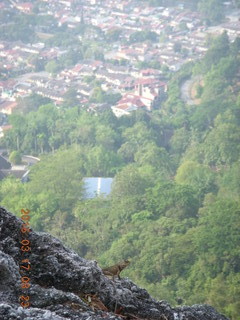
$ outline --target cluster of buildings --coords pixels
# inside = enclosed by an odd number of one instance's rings
[[[33,74],[13,80],[6,80],[0,81],[0,91],[1,95],[0,106],[0,111],[6,114],[11,114],[17,106],[17,98],[22,97],[26,97],[31,94],[35,93],[53,100],[56,105],[62,105],[65,95],[70,88],[75,88],[79,102],[83,106],[87,106],[89,109],[97,111],[103,105],[88,103],[93,91],[93,87],[84,81],[85,77],[93,77],[101,82],[101,86],[103,91],[115,93],[120,93],[122,97],[115,106],[111,106],[114,113],[118,116],[129,114],[130,111],[140,108],[144,108],[150,111],[159,103],[164,96],[167,90],[167,81],[161,80],[162,76],[162,72],[150,68],[138,70],[134,68],[125,68],[111,65],[101,61],[91,60],[85,60],[71,68],[61,71],[54,77],[45,72],[37,74]]]
[[[215,28],[207,28],[203,24],[199,13],[191,11],[183,2],[175,7],[149,7],[144,1],[128,0],[123,1],[113,0],[40,0],[25,2],[18,0],[11,0],[0,3],[0,10],[17,10],[25,14],[31,14],[37,5],[39,15],[50,15],[57,21],[58,27],[64,26],[70,31],[78,28],[80,24],[91,25],[101,31],[104,41],[115,34],[116,38],[111,39],[106,48],[102,48],[104,59],[100,60],[91,59],[78,61],[75,65],[59,72],[54,76],[44,72],[20,76],[32,71],[34,57],[46,64],[51,61],[57,61],[68,50],[58,47],[46,48],[44,42],[28,43],[0,41],[0,49],[1,75],[5,72],[5,76],[0,82],[0,113],[11,114],[16,105],[16,99],[35,93],[53,100],[56,105],[61,105],[64,100],[64,96],[70,88],[75,88],[80,104],[91,110],[100,110],[103,106],[88,102],[94,90],[86,78],[100,80],[102,91],[121,94],[121,99],[114,105],[109,105],[117,117],[129,114],[134,110],[141,108],[151,111],[154,107],[159,106],[167,91],[167,83],[163,69],[173,72],[179,70],[184,63],[201,58],[207,50],[206,43],[206,33],[211,32],[217,34],[223,30],[227,30],[232,41],[240,31],[240,21],[233,17]],[[149,31],[155,32],[157,41],[148,40],[141,42],[134,42],[134,34]],[[155,69],[150,64],[154,61],[161,68]],[[87,35],[93,39],[97,37],[97,33]],[[79,34],[79,41],[84,41],[83,35]],[[226,2],[226,6],[231,8],[232,2]],[[9,80],[8,74],[16,76]],[[121,66],[121,61],[125,61],[125,66]]]
[[[0,138],[4,136],[4,132],[10,129],[7,118],[17,107],[19,98],[25,98],[32,94],[36,94],[51,99],[59,108],[63,104],[67,93],[70,89],[74,88],[80,105],[90,111],[99,112],[110,107],[117,117],[129,115],[132,111],[142,109],[150,111],[154,108],[159,108],[167,93],[168,83],[166,72],[176,72],[187,62],[199,59],[207,52],[206,37],[207,33],[217,35],[226,30],[232,42],[240,33],[239,11],[234,10],[220,26],[208,27],[203,24],[200,14],[189,9],[186,1],[181,2],[175,7],[150,7],[146,1],[132,0],[41,0],[1,0],[0,5],[0,11],[11,11],[29,15],[34,13],[40,16],[51,16],[55,22],[53,29],[50,25],[37,25],[35,32],[43,36],[34,43],[24,43],[20,41],[7,41],[0,40]],[[73,65],[53,74],[44,71],[38,72],[36,68],[36,61],[43,66],[50,62],[59,61],[72,47],[66,48],[46,45],[43,39],[47,39],[54,35],[54,28],[65,28],[66,32],[77,34],[80,25],[92,25],[98,32],[88,32],[87,39],[103,43],[102,52],[103,59],[81,59]],[[40,159],[24,156],[25,165],[19,166],[14,166],[0,154],[0,181],[11,174],[23,181],[27,181],[31,161],[38,161]],[[111,187],[112,179],[94,178],[86,178],[84,181],[86,185],[86,197],[90,198],[102,193],[109,194]],[[94,92],[93,81],[100,85],[102,92],[109,94],[119,94],[119,99],[115,104],[103,103],[93,103],[91,99]],[[134,40],[140,35],[148,31],[154,32],[154,39],[148,38],[142,41]],[[84,43],[87,36],[80,32],[77,37],[80,43]],[[231,11],[234,1],[224,2],[226,9]],[[0,26],[12,25],[12,21],[0,23]]]

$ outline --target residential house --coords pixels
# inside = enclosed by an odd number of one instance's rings
[[[78,85],[77,89],[77,93],[78,93],[86,97],[90,97],[90,96],[92,92],[92,88],[90,86],[86,85]]]
[[[1,97],[10,100],[12,100],[13,94],[16,87],[17,83],[15,80],[9,79],[11,80],[1,81],[0,82],[0,91]]]
[[[135,111],[139,108],[133,104],[129,105],[127,104],[124,104],[120,105],[112,106],[111,108],[116,117],[118,117],[118,118],[125,115],[130,115],[132,111]]]
[[[15,92],[14,96],[18,96],[19,92],[20,94],[20,96],[27,96],[31,94],[32,93],[32,89],[30,84],[28,83],[21,83],[17,85],[16,88],[16,94]]]
[[[64,100],[63,96],[65,92],[54,90],[52,90],[44,88],[36,88],[36,93],[44,97],[46,97],[52,100],[59,102],[63,102]]]
[[[51,79],[47,77],[37,76],[32,76],[32,77],[28,79],[29,84],[30,83],[34,83],[33,84],[39,87],[47,88],[48,84],[50,80]]]
[[[147,79],[140,79],[135,82],[135,89],[134,93],[139,96],[141,100],[145,105],[149,111],[160,101],[161,96],[162,96],[166,93],[167,89],[167,84],[158,80],[149,78]]]
[[[141,99],[142,98],[138,96],[130,93],[128,93],[124,95],[120,101],[118,101],[117,105],[111,107],[112,110],[116,117],[120,117],[124,115],[130,115],[131,112],[139,109],[142,108],[146,109],[146,106]]]
[[[3,114],[8,114],[8,115],[12,114],[13,110],[17,107],[17,102],[11,101],[4,101],[0,102],[0,112],[5,113]]]
[[[32,3],[28,2],[24,2],[22,3],[18,3],[16,4],[16,8],[26,14],[30,14],[32,13],[33,5]]]

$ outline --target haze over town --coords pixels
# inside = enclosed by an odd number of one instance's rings
[[[239,228],[240,200],[240,0],[34,0],[1,0],[0,6],[0,205],[19,217],[21,208],[27,208],[31,214],[31,226],[33,230],[46,232],[58,238],[77,253],[87,263],[76,269],[75,253],[63,261],[57,248],[52,259],[44,252],[52,250],[51,240],[46,250],[45,244],[49,236],[37,236],[35,243],[42,241],[34,261],[41,260],[39,272],[34,271],[33,284],[42,288],[43,303],[38,294],[33,297],[31,314],[53,312],[67,320],[69,310],[85,319],[89,316],[82,314],[82,298],[89,302],[89,291],[96,299],[95,284],[99,285],[102,294],[97,302],[103,312],[111,311],[129,319],[186,319],[226,319],[211,308],[200,304],[208,304],[232,320],[239,320],[240,308],[240,237]],[[4,252],[4,266],[15,271],[14,260],[19,251],[11,246],[18,239],[13,230],[17,230],[18,220],[1,208],[1,224],[17,226],[0,234],[0,252]],[[139,309],[128,304],[117,310],[115,290],[111,290],[115,302],[111,302],[103,284],[117,285],[121,301],[123,291],[135,299],[138,306],[142,305],[142,297],[149,302],[145,290],[136,289],[136,285],[146,289],[154,298],[159,300],[159,314],[154,307],[148,308],[152,313],[138,313]],[[84,288],[72,304],[56,305],[62,299],[59,290],[74,297],[79,280]],[[17,297],[10,307],[0,303],[0,313],[20,315]],[[6,294],[4,284],[0,289],[0,298],[11,304],[12,286]],[[113,276],[121,274],[122,279],[107,279],[110,270],[115,270]],[[91,289],[81,272],[93,279]],[[63,277],[66,285],[59,278],[59,269],[66,270]],[[43,270],[50,260],[52,265],[47,274]],[[15,283],[16,272],[9,283]],[[196,305],[192,307],[176,307],[180,305]],[[48,302],[45,292],[52,297]],[[170,314],[169,303],[174,306]]]
[[[223,7],[226,17],[219,21],[206,21],[202,13],[193,5],[194,1],[179,2],[174,7],[158,6],[152,6],[158,1],[149,1],[109,1],[91,0],[87,1],[69,0],[56,1],[52,0],[33,1],[29,2],[4,0],[0,3],[1,15],[0,58],[1,63],[0,104],[2,123],[6,125],[6,114],[11,114],[21,100],[29,95],[36,94],[50,99],[58,106],[71,99],[87,110],[97,112],[110,107],[117,117],[129,114],[132,110],[144,109],[151,110],[155,107],[160,108],[168,87],[168,81],[174,72],[178,71],[183,64],[200,59],[208,49],[210,37],[221,34],[225,29],[232,42],[240,32],[240,23],[234,1],[224,2]],[[1,130],[9,129],[3,126]]]

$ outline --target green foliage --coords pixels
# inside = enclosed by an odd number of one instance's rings
[[[159,61],[155,60],[152,60],[148,61],[138,61],[137,64],[136,64],[139,69],[147,68],[151,68],[159,70],[161,70],[161,65]]]
[[[12,19],[16,17],[16,14],[12,11],[14,10],[4,10],[0,11],[0,20],[4,25],[4,23],[8,23],[10,19]]]
[[[233,43],[232,43],[230,48],[233,55],[238,55],[240,50],[240,38],[239,36],[237,37],[236,38]]]
[[[106,94],[105,97],[105,102],[111,105],[115,105],[121,98],[122,97],[120,93],[108,93],[110,94]]]
[[[67,107],[73,107],[79,105],[79,100],[77,98],[77,90],[75,88],[71,88],[65,93],[64,98],[64,106]]]
[[[34,14],[32,15],[19,14],[15,16],[13,13],[9,13],[11,14],[5,16],[7,16],[7,21],[5,21],[9,23],[3,23],[0,27],[0,38],[1,40],[10,41],[18,41],[20,40],[26,43],[32,42],[34,40],[35,36],[34,27],[33,27],[36,23]],[[9,19],[9,15],[11,17],[12,15],[12,20]],[[9,21],[10,21],[12,22],[10,24]]]
[[[220,60],[221,58],[226,57],[228,56],[230,47],[229,46],[229,39],[226,31],[224,31],[221,35],[215,38],[211,45],[202,62],[201,65],[202,72],[208,71],[211,67],[213,65],[217,64]]]
[[[48,62],[45,66],[45,70],[50,73],[52,74],[56,74],[57,72],[61,70],[61,67],[60,63],[55,60],[52,60]]]
[[[209,255],[216,256],[216,264],[213,266],[208,265],[208,271],[212,276],[216,276],[215,273],[220,271],[221,268],[227,275],[231,270],[239,273],[239,249],[235,247],[235,243],[239,243],[240,237],[238,230],[239,224],[239,203],[229,200],[224,200],[216,199],[216,201],[212,201],[209,203],[205,202],[205,206],[199,211],[200,217],[198,228],[196,229],[195,240],[198,252],[203,255],[207,251]],[[232,257],[236,258],[230,262],[229,257],[230,252]],[[232,233],[228,233],[230,229]],[[234,266],[232,270],[231,264]]]
[[[122,165],[122,158],[113,151],[110,151],[105,148],[102,146],[96,146],[93,148],[88,152],[87,159],[88,162],[86,167],[87,175],[98,176],[114,176],[119,169]]]
[[[173,48],[174,52],[181,52],[182,46],[180,42],[175,42]]]
[[[73,66],[81,60],[83,59],[83,55],[82,48],[80,47],[76,47],[75,49],[71,49],[65,54],[60,57],[60,62],[63,68],[67,68]]]
[[[146,197],[146,205],[149,210],[154,213],[157,218],[163,214],[164,214],[168,217],[177,218],[186,218],[195,217],[197,213],[197,209],[199,204],[197,199],[196,194],[189,186],[180,185],[169,182],[161,182],[156,184],[152,189],[148,190]]]
[[[75,36],[71,35],[68,33],[64,31],[61,32],[58,32],[54,34],[55,35],[47,40],[46,41],[46,45],[50,47],[56,46],[58,47],[62,47],[68,49],[70,45],[71,47],[73,43],[77,42],[77,38]]]
[[[36,111],[41,105],[44,105],[50,103],[51,101],[50,99],[43,97],[37,94],[34,93],[29,96],[24,98],[19,98],[18,101],[18,109],[19,109],[21,113],[25,114],[32,111]]]
[[[81,160],[82,154],[74,148],[71,149],[61,150],[50,156],[44,158],[32,168],[30,176],[30,181],[28,185],[31,189],[32,194],[39,194],[43,191],[50,199],[50,197],[59,204],[58,206],[60,209],[70,211],[72,206],[76,201],[81,199],[82,193],[82,183],[81,183],[83,171],[83,163]],[[74,174],[74,180],[72,178]]]
[[[140,42],[144,41],[149,40],[153,42],[156,42],[157,40],[157,34],[155,32],[151,31],[137,31],[130,35],[130,40],[129,38],[130,43]]]
[[[220,184],[219,194],[221,197],[230,199],[237,200],[239,199],[240,189],[240,165],[239,161],[234,163],[222,174],[222,175],[219,179],[219,186]]]
[[[240,104],[238,70],[239,62],[239,42],[230,43],[225,33],[215,39],[205,58],[198,64],[189,63],[173,76],[169,83],[168,97],[161,107],[151,112],[137,111],[126,117],[116,118],[110,108],[97,116],[83,110],[77,103],[75,89],[69,90],[65,97],[65,108],[58,108],[50,104],[40,106],[39,97],[30,97],[26,102],[28,112],[23,114],[12,114],[9,118],[12,129],[6,132],[3,141],[9,150],[39,155],[42,160],[31,168],[30,181],[24,185],[12,177],[0,181],[0,203],[17,214],[20,207],[28,207],[32,213],[31,225],[38,230],[47,231],[58,237],[84,257],[97,260],[102,267],[124,259],[131,259],[131,264],[124,273],[159,299],[165,299],[176,305],[179,297],[184,300],[184,304],[209,303],[233,320],[239,320],[240,308],[239,302],[240,294],[239,288],[240,244],[239,229],[240,155]],[[112,192],[107,198],[84,199],[84,189],[82,177],[101,176],[114,177]],[[201,67],[201,86],[200,105],[186,106],[181,99],[180,85]],[[99,83],[95,83],[92,101],[113,103],[121,96],[103,92]],[[166,1],[154,1],[156,5],[168,5]],[[88,47],[94,52],[98,46]],[[84,79],[90,82],[94,79]]]
[[[16,165],[21,164],[22,160],[22,157],[20,152],[18,151],[12,151],[9,157],[9,159],[11,163]]]
[[[117,101],[121,99],[121,94],[119,93],[107,93],[102,90],[100,86],[96,86],[94,89],[90,98],[90,102],[99,103],[107,103],[111,105],[115,105]]]
[[[204,162],[213,165],[229,165],[235,161],[239,160],[240,150],[240,130],[238,125],[235,120],[234,116],[227,111],[223,116],[218,115],[216,118],[214,123],[215,125],[214,129],[209,133],[205,140],[203,148],[204,158]]]
[[[27,60],[27,63],[31,65],[33,69],[33,71],[38,72],[43,71],[44,69],[44,59],[40,57],[39,58],[37,54],[33,54],[29,56]]]
[[[113,30],[109,30],[106,35],[106,39],[111,42],[114,42],[119,40],[121,33],[122,35],[122,30],[120,29],[111,29]]]
[[[222,20],[224,16],[224,12],[223,1],[221,0],[201,0],[198,6],[199,9],[203,16],[209,24],[214,24],[218,23]]]
[[[170,144],[172,152],[176,154],[181,155],[186,149],[189,143],[189,133],[184,127],[175,130],[173,136],[171,137]]]
[[[173,173],[173,165],[170,157],[165,149],[157,146],[154,142],[149,142],[140,146],[134,156],[134,159],[136,163],[140,166],[150,166],[163,177],[165,178],[170,177]]]
[[[92,94],[90,98],[90,102],[101,103],[105,102],[104,101],[104,94],[105,96],[103,89],[102,91],[101,87],[95,87]]]
[[[201,194],[203,195],[211,191],[213,192],[215,189],[214,177],[214,173],[212,171],[208,166],[204,165],[202,165],[193,161],[186,161],[180,165],[177,171],[177,173],[175,177],[176,182],[180,184],[192,186],[195,190],[199,192],[200,196]]]
[[[144,194],[144,191],[146,187],[146,181],[144,181],[144,179],[139,173],[136,167],[132,165],[128,165],[130,166],[125,167],[121,172],[116,175],[115,180],[113,187],[112,196],[118,198],[122,198],[130,196],[140,195]]]

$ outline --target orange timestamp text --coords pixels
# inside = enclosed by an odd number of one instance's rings
[[[29,273],[31,269],[30,255],[31,251],[31,244],[29,239],[28,238],[30,232],[30,210],[26,209],[28,210],[21,209],[21,219],[23,223],[22,222],[21,231],[22,239],[20,242],[20,249],[22,254],[22,258],[20,262],[19,266],[21,277],[21,287],[24,292],[23,291],[23,295],[19,296],[20,304],[23,308],[26,308],[30,306],[30,297],[27,293],[26,290],[27,290],[31,287]]]

